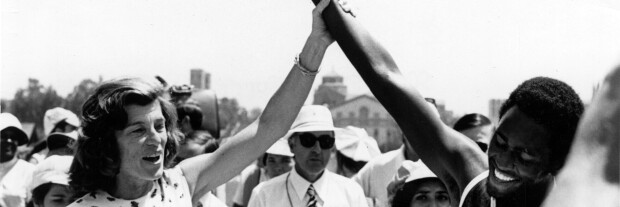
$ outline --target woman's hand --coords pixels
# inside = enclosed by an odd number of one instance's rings
[[[312,27],[312,31],[309,38],[315,38],[319,40],[323,43],[327,45],[331,45],[335,41],[330,34],[323,20],[322,15],[323,10],[328,6],[331,0],[321,0],[312,11],[313,19]],[[350,14],[355,18],[355,14],[353,11],[353,6],[349,1],[345,0],[338,0],[338,4],[343,11]]]

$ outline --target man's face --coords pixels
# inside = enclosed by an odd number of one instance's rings
[[[551,164],[550,160],[551,152],[550,145],[551,135],[549,131],[522,112],[515,106],[508,110],[500,122],[499,126],[492,139],[490,145],[488,152],[489,166],[489,174],[487,186],[490,195],[496,197],[503,197],[512,195],[522,189],[526,186],[541,182],[549,175],[548,171]]]
[[[13,129],[6,129],[1,132],[0,151],[0,163],[3,163],[11,160],[15,157],[17,150],[18,142],[15,138],[16,134]]]
[[[334,131],[313,131],[311,132],[306,132],[298,133],[291,138],[291,150],[294,155],[296,169],[303,171],[298,173],[309,175],[316,176],[323,172],[329,160],[334,143]],[[307,146],[308,142],[313,144],[311,146]],[[319,142],[323,142],[322,146]]]

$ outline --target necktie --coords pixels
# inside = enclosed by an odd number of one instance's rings
[[[313,186],[314,185],[310,185],[307,191],[308,197],[309,195],[309,200],[306,206],[309,207],[317,207],[317,201],[318,201],[316,192]]]

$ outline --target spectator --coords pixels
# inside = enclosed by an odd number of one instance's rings
[[[254,188],[248,207],[289,206],[336,206],[343,207],[347,206],[358,207],[367,206],[362,190],[356,183],[347,178],[325,170],[328,161],[335,143],[333,121],[329,110],[323,106],[314,105],[303,107],[288,134],[288,142],[295,159],[294,169],[287,173],[260,184]]]
[[[481,114],[473,113],[465,115],[455,122],[453,129],[463,134],[472,140],[485,152],[487,151],[490,140],[494,130],[493,124],[491,123],[490,119]]]
[[[388,189],[390,199],[391,207],[450,207],[450,201],[447,189],[443,182],[434,174],[421,162],[417,162],[405,161],[399,170],[399,174],[394,176],[394,180],[389,184]]]
[[[78,117],[74,113],[70,111],[60,107],[55,108],[46,110],[43,121],[44,129],[44,133],[45,139],[39,142],[34,146],[32,151],[27,155],[27,160],[31,163],[36,164],[40,162],[47,157],[48,150],[48,142],[47,138],[53,133],[69,133],[75,131],[79,128],[80,124]],[[54,143],[60,145],[64,145],[61,143]]]
[[[66,133],[58,132],[54,132],[48,136],[47,140],[48,150],[47,157],[54,155],[74,155],[74,145],[77,140],[78,135],[77,131],[73,131]]]
[[[280,139],[269,148],[261,160],[263,168],[256,165],[241,173],[241,180],[235,194],[233,207],[239,207],[246,206],[249,202],[252,190],[259,184],[285,173],[289,172],[292,168],[294,166],[293,155],[288,144],[287,139]]]
[[[203,119],[203,115],[202,111],[199,107],[194,104],[185,103],[177,107],[178,125],[180,130],[186,135],[190,133],[195,130],[200,130],[202,123]]]
[[[30,183],[32,174],[34,170],[34,166],[27,162],[16,157],[17,147],[28,143],[28,138],[26,134],[22,129],[21,123],[19,121],[15,116],[9,113],[1,113],[0,116],[0,149],[0,206],[7,207],[24,207],[29,198],[28,185]]]
[[[580,122],[575,139],[569,154],[566,164],[557,177],[557,184],[545,200],[543,207],[586,206],[611,207],[620,205],[620,127],[620,78],[620,67],[616,67],[606,77],[600,89],[593,95],[593,99]]]
[[[370,137],[364,129],[349,126],[345,128],[337,128],[335,132],[336,140],[336,149],[337,147],[336,155],[337,167],[336,174],[338,174],[350,178],[356,174],[365,166],[367,162],[381,154],[377,143],[374,138]]]
[[[206,154],[214,152],[219,146],[218,140],[214,139],[208,131],[204,130],[197,130],[189,133],[185,137],[179,144],[179,152],[177,158],[177,163],[185,159],[193,157],[202,154]]]
[[[69,185],[69,169],[73,159],[73,156],[66,156],[54,155],[47,158],[36,166],[33,176],[33,180],[30,189],[32,193],[32,202],[35,207],[65,207],[75,200],[74,196],[74,192]]]

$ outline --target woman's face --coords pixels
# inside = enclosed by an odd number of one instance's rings
[[[162,113],[161,107],[158,100],[144,106],[136,105],[124,106],[128,116],[127,124],[124,129],[116,131],[115,134],[119,147],[121,164],[118,176],[125,176],[125,178],[151,181],[159,178],[163,175],[164,151],[167,140],[167,133],[165,125],[165,119]]]
[[[419,184],[419,186],[415,189],[413,197],[410,203],[410,207],[449,207],[450,203],[449,196],[445,187],[442,182],[438,179],[427,179]]]
[[[287,172],[291,170],[294,165],[293,159],[291,157],[279,155],[269,154],[267,154],[266,163],[264,168],[266,173],[268,177],[272,178],[278,176]]]
[[[64,207],[72,203],[74,199],[74,193],[69,186],[57,184],[52,184],[51,188],[50,189],[46,195],[44,196],[43,205],[38,204],[34,203],[36,207]]]

